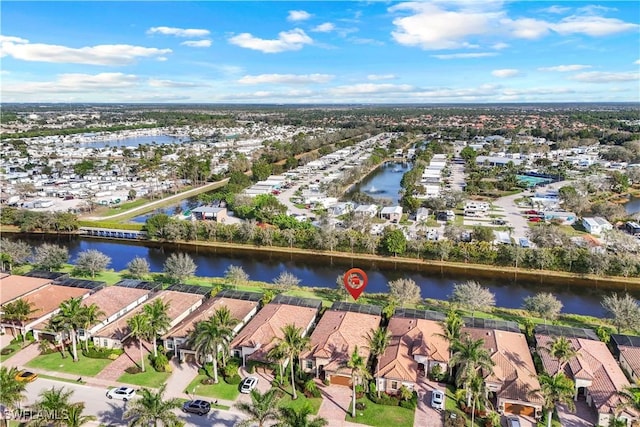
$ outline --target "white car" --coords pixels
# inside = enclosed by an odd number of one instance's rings
[[[241,385],[240,390],[241,393],[249,393],[256,387],[258,382],[258,378],[257,377],[253,377],[249,376],[251,377],[247,377],[242,381]]]
[[[126,401],[130,400],[136,396],[136,392],[133,388],[127,387],[116,387],[118,388],[113,388],[107,391],[106,396],[110,399],[116,398],[121,400]]]
[[[520,427],[521,425],[518,418],[514,416],[511,416],[507,417],[507,423],[508,427]]]
[[[431,406],[431,407],[436,409],[440,409],[440,410],[444,409],[444,400],[445,396],[443,391],[436,389],[432,391]]]

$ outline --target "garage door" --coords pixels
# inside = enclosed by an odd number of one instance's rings
[[[351,381],[350,377],[347,377],[339,375],[332,375],[330,378],[330,383],[332,384],[348,386],[351,386]]]
[[[511,404],[507,403],[505,406],[505,412],[516,415],[534,416],[535,412],[534,407],[515,404]]]

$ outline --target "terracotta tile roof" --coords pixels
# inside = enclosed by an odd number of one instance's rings
[[[37,310],[30,316],[28,323],[44,316],[58,309],[61,303],[67,299],[74,298],[83,297],[89,293],[90,289],[75,288],[56,285],[49,285],[39,289],[23,298],[24,300],[33,304],[33,309]]]
[[[485,380],[500,385],[500,391],[496,394],[499,398],[519,401],[525,403],[541,405],[542,401],[541,395],[536,394],[532,395],[531,392],[540,388],[534,363],[524,334],[513,332],[489,329],[473,328],[462,328],[462,334],[468,333],[475,340],[484,339],[484,348],[487,349],[495,365],[492,373],[485,373]]]
[[[203,299],[203,296],[194,294],[167,290],[163,290],[140,306],[124,315],[115,321],[96,332],[93,337],[103,337],[118,340],[126,339],[130,332],[127,322],[130,318],[144,311],[144,306],[151,303],[156,300],[161,300],[166,303],[169,302],[168,317],[172,322],[187,311],[191,307]]]
[[[414,360],[413,355],[425,355],[431,360],[448,363],[449,357],[449,346],[447,341],[438,335],[444,333],[442,323],[437,321],[397,317],[392,317],[389,323],[388,330],[391,336],[390,344],[380,359],[378,376],[383,377],[415,382],[417,378],[418,363]]]
[[[592,379],[592,385],[587,387],[596,409],[599,413],[611,413],[621,401],[617,393],[630,384],[605,344],[600,341],[578,338],[567,338],[578,355],[570,360],[564,369],[566,374],[571,378],[579,378]],[[552,375],[558,372],[559,364],[556,359],[552,358],[547,351],[539,350],[545,371]],[[554,338],[550,336],[536,334],[537,345],[539,349],[548,345]]]
[[[26,294],[53,282],[48,279],[44,279],[15,275],[6,275],[1,277],[0,278],[0,304],[4,305],[6,303],[16,299]]]
[[[304,307],[285,304],[280,304],[272,302],[263,307],[247,324],[238,334],[231,343],[230,348],[246,347],[251,348],[260,347],[248,357],[253,360],[268,361],[266,356],[270,349],[276,345],[277,338],[283,338],[282,329],[286,324],[294,324],[296,327],[306,329],[316,316],[318,311],[316,308]]]
[[[329,363],[324,366],[324,370],[335,371],[350,371],[345,366],[356,345],[361,356],[367,360],[370,354],[367,335],[371,329],[377,329],[380,324],[381,316],[361,313],[327,310],[324,314],[310,337],[310,349],[300,356],[304,359],[315,358],[330,359]]]
[[[640,377],[640,347],[619,346],[619,348],[621,355],[625,359],[631,370],[635,373],[636,377]]]
[[[225,306],[230,310],[232,317],[240,321],[246,317],[251,311],[257,307],[258,301],[248,301],[229,298],[214,297],[206,301],[196,310],[179,323],[166,334],[164,338],[172,337],[185,338],[194,329],[197,322],[211,318],[218,309]]]

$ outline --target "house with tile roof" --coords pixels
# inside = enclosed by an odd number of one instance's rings
[[[614,355],[618,358],[621,367],[631,379],[633,381],[640,381],[640,336],[634,336],[615,334],[611,334],[611,344],[614,351]]]
[[[164,347],[168,350],[173,351],[174,356],[178,356],[181,361],[190,355],[194,355],[195,351],[190,348],[186,342],[191,332],[195,330],[196,324],[201,321],[209,319],[214,315],[216,311],[222,307],[227,307],[231,313],[231,317],[237,320],[238,322],[233,329],[233,335],[237,334],[252,317],[257,313],[262,295],[259,293],[224,290],[214,297],[209,299],[175,326],[163,336]]]
[[[566,375],[575,382],[575,400],[583,400],[597,412],[598,426],[608,426],[612,417],[619,410],[622,400],[618,393],[630,384],[605,343],[592,339],[576,337],[571,334],[571,328],[555,327],[558,333],[567,337],[572,347],[577,353],[563,368]],[[551,335],[541,334],[536,330],[536,343],[545,371],[552,375],[559,371],[560,365],[558,361],[550,356],[549,352],[542,349],[550,344],[555,337]],[[638,419],[639,414],[625,408],[617,417],[629,421]]]
[[[425,376],[435,365],[439,365],[443,370],[447,369],[449,358],[449,345],[447,340],[441,336],[445,333],[441,321],[422,318],[394,316],[390,320],[387,329],[391,336],[389,345],[384,353],[380,357],[375,375],[377,389],[394,395],[403,385],[412,391],[421,376]]]
[[[0,279],[0,306],[18,299],[31,293],[53,282],[49,279],[37,278],[17,275],[4,274]]]
[[[287,325],[292,324],[296,327],[302,329],[303,336],[307,335],[315,322],[322,303],[320,300],[300,298],[289,298],[278,295],[273,301],[262,308],[235,337],[230,344],[230,348],[234,356],[242,359],[243,367],[249,361],[267,363],[271,362],[267,355],[272,348],[277,345],[277,341],[283,337],[282,329]]]
[[[194,311],[203,303],[204,295],[168,290],[164,290],[155,294],[143,304],[130,311],[123,316],[94,333],[92,337],[95,347],[114,348],[122,348],[124,341],[130,337],[131,331],[127,324],[130,318],[143,312],[145,305],[152,303],[157,299],[169,304],[167,312],[170,322],[170,328],[176,325]]]
[[[362,304],[337,303],[330,310],[326,310],[310,337],[310,344],[309,349],[300,355],[304,372],[313,372],[315,376],[327,380],[332,384],[351,386],[351,371],[346,365],[356,346],[361,357],[367,362],[370,355],[367,333],[378,328],[381,321],[381,307],[367,306],[366,312],[362,312]]]
[[[495,395],[496,407],[500,413],[529,416],[539,418],[543,413],[543,400],[541,395],[534,392],[540,388],[534,363],[525,337],[522,333],[497,329],[463,327],[460,334],[468,334],[474,340],[482,339],[484,343],[483,347],[487,350],[494,364],[493,369],[489,372],[482,372],[488,391]]]

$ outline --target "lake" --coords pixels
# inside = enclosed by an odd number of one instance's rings
[[[411,169],[412,163],[390,162],[386,162],[353,187],[345,197],[348,201],[350,194],[357,192],[362,192],[376,199],[389,199],[395,204],[399,201],[400,197],[399,191],[401,190],[400,182],[404,174]]]
[[[640,198],[636,197],[631,197],[629,201],[628,202],[624,204],[625,209],[628,214],[633,214],[640,213]]]

